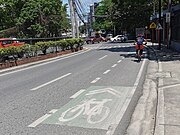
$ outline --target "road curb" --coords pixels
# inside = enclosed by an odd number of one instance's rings
[[[148,57],[152,60],[148,66],[147,73],[146,77],[145,75],[145,80],[143,84],[143,95],[140,97],[134,112],[132,116],[131,122],[128,128],[127,129],[127,135],[132,135],[132,134],[136,135],[143,134],[147,135],[151,135],[155,133],[157,112],[158,93],[158,81],[156,76],[154,79],[154,76],[148,76],[150,75],[159,72],[159,61],[156,50],[153,48],[147,45],[146,46],[147,50],[148,48],[149,53]]]
[[[47,62],[48,62],[59,59],[65,57],[80,53],[84,51],[88,51],[89,49],[88,48],[84,48],[84,49],[77,52],[75,52],[71,53],[58,56],[51,58],[46,59],[34,62],[26,64],[16,66],[4,69],[0,70],[0,74],[2,74],[8,72],[9,72],[20,69],[33,66]]]

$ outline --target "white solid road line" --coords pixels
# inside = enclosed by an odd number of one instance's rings
[[[106,55],[102,57],[97,60],[101,60],[105,58],[106,57],[108,56]]]
[[[115,64],[112,66],[113,68],[117,66],[117,64]]]
[[[107,70],[102,74],[106,74],[112,70]]]
[[[41,123],[49,117],[54,113],[58,111],[57,109],[55,109],[51,110],[48,114],[46,114],[38,119],[28,126],[28,127],[32,127],[33,128],[40,124]]]
[[[33,91],[43,87],[52,83],[59,80],[64,78],[70,75],[72,73],[68,73],[64,75],[51,81],[50,81],[39,86],[31,89]]]
[[[76,93],[69,98],[72,98],[73,99],[79,96],[79,95],[85,91],[85,89],[81,89],[83,90],[80,90]]]
[[[136,88],[139,83],[140,79],[140,78],[142,74],[144,68],[145,62],[148,60],[146,59],[145,59],[142,64],[138,74],[136,80],[134,84],[134,85]]]
[[[102,78],[97,77],[99,78],[97,78],[90,83],[95,83]]]
[[[29,67],[25,67],[22,69],[16,69],[18,70],[8,72],[9,69],[7,69],[7,73],[0,74],[0,77],[3,76],[19,72],[23,71],[37,67],[38,67],[48,64],[58,61],[73,57],[74,56],[76,56],[87,52],[91,50],[87,50],[85,51],[73,54],[69,54],[62,56],[64,55],[57,57],[51,59],[55,59],[53,60],[48,60],[50,59],[43,60],[43,61],[47,61],[48,62],[41,63],[33,66],[33,65]],[[21,65],[23,66],[19,66],[17,67],[22,67],[26,65],[29,65],[37,63],[42,62],[42,61],[38,61],[39,62],[34,62],[29,64]]]

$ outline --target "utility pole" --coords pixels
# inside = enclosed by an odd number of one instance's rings
[[[159,48],[157,49],[161,50],[161,29],[158,30],[159,44]],[[161,26],[161,0],[159,0],[159,23]]]
[[[167,27],[168,25],[167,29],[168,27],[167,32],[168,30],[167,39],[168,42],[167,43],[167,48],[170,48],[171,42],[171,0],[169,0],[168,5],[168,13],[166,15],[166,22],[168,23]]]
[[[79,38],[79,24],[77,19],[77,15],[76,12],[75,13],[74,11],[74,15],[75,25],[75,37]],[[74,6],[73,4],[74,8],[73,6],[74,10],[75,11],[77,10],[76,9],[75,4]]]
[[[70,10],[71,23],[72,27],[72,37],[74,38],[78,37],[76,38],[79,38],[79,25],[77,19],[76,9],[75,0],[69,0]]]
[[[75,15],[74,17],[75,12],[73,4],[74,4],[74,0],[69,0],[70,10],[71,23],[72,27],[72,37],[75,38],[76,37],[76,33],[75,35],[76,32],[75,23]]]
[[[89,38],[90,35],[90,13],[88,13],[87,20],[88,21],[87,24],[87,32]]]
[[[156,13],[156,3],[157,2],[153,1],[153,15],[157,14]]]
[[[90,16],[89,21],[90,26],[89,33],[90,35],[88,36],[91,36],[93,30],[92,27],[93,21],[94,11],[94,7],[92,3],[90,6],[90,11],[89,18]]]

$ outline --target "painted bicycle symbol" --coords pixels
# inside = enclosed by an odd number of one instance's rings
[[[87,122],[91,124],[93,124],[101,122],[105,119],[106,119],[110,112],[110,108],[103,105],[106,103],[110,101],[112,101],[112,99],[102,99],[102,101],[98,101],[94,98],[91,99],[83,102],[83,103],[70,108],[64,112],[63,112],[59,118],[59,121],[64,122],[70,121],[74,119],[80,115],[82,114],[83,115],[87,115]]]

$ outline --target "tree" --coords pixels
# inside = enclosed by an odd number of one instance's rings
[[[163,0],[163,1],[162,5],[163,9],[167,9],[168,7],[169,0]],[[178,0],[172,0],[172,6],[177,4],[180,3],[180,1]]]
[[[38,37],[36,36],[47,37],[59,36],[61,35],[61,31],[67,24],[65,20],[66,20],[67,15],[66,11],[67,5],[62,6],[62,1],[56,0],[28,0],[24,5],[21,11],[21,13],[17,23],[20,27],[25,33],[25,35],[27,35],[31,37]]]
[[[127,1],[121,0],[102,0],[99,4],[95,10],[95,16],[99,16],[108,15],[107,17],[96,17],[96,20],[94,24],[93,23],[94,29],[104,29],[110,31],[110,30],[113,31],[114,27],[116,30],[116,34],[120,34],[124,31],[126,31],[130,33],[134,33],[136,27],[144,27],[149,24],[149,18],[152,13],[153,5],[151,4],[146,0],[125,0]]]
[[[0,16],[1,14],[0,23],[0,30],[2,30],[14,27],[15,25],[18,30],[18,34],[19,32],[20,36],[27,37],[47,37],[60,36],[61,34],[62,29],[65,29],[69,27],[69,23],[67,17],[67,5],[63,5],[61,0],[0,0]]]
[[[115,27],[116,27],[117,33],[122,33],[123,30],[125,30],[130,33],[135,33],[135,28],[138,27],[144,27],[149,24],[149,18],[153,11],[152,12],[152,7],[147,0],[125,0],[127,1],[121,0],[112,0],[113,4],[112,16]]]
[[[24,4],[26,0],[0,0],[0,17],[1,15],[0,20],[0,30],[10,28],[15,26],[18,16],[19,17],[21,9],[22,9],[22,7]]]
[[[98,6],[96,3],[95,14],[95,23],[93,25],[93,29],[98,30],[103,29],[107,31],[111,31],[112,27],[111,12],[112,14],[112,1],[110,0],[102,0],[102,1],[98,3]]]

